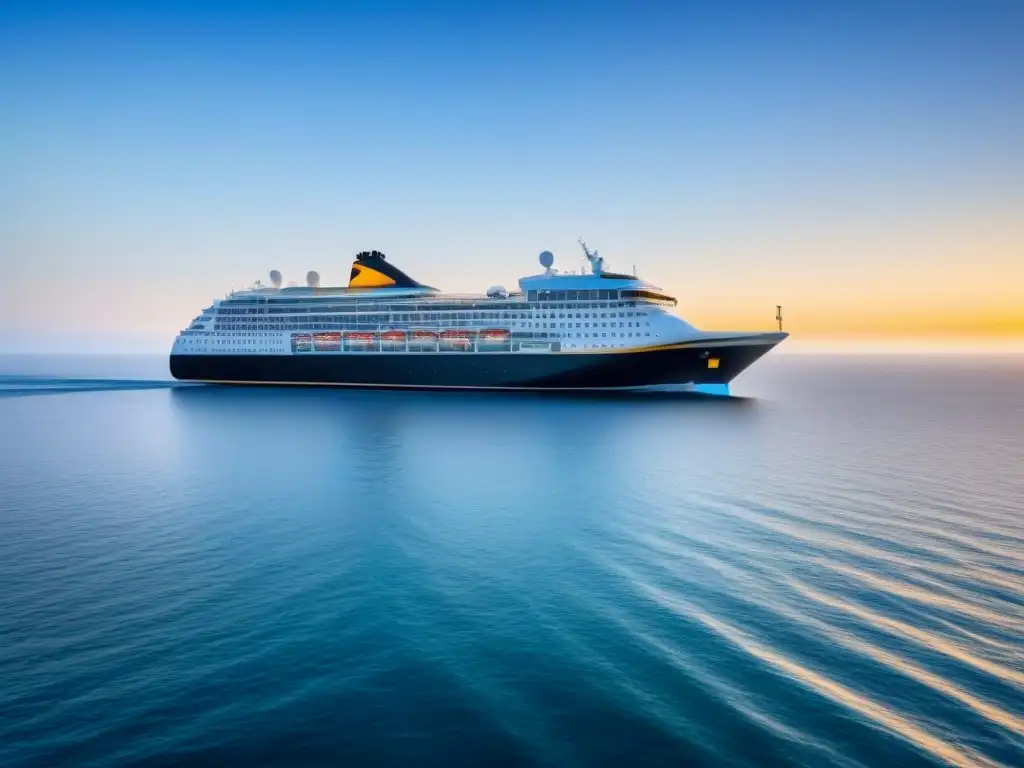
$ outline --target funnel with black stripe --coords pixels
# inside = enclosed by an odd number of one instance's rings
[[[349,288],[422,287],[419,283],[388,262],[382,252],[374,250],[359,252],[351,268],[349,284]]]

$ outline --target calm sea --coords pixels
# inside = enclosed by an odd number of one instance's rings
[[[1024,765],[1024,357],[810,357],[776,353],[739,379],[734,399],[251,389],[172,386],[161,358],[5,358],[0,366],[0,766],[196,764],[277,765],[825,766]]]

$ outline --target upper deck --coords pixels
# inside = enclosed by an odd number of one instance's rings
[[[334,311],[351,311],[357,307],[370,309],[381,305],[402,304],[430,305],[432,309],[458,309],[478,304],[493,308],[523,308],[536,302],[644,301],[675,306],[676,300],[654,285],[632,276],[606,273],[598,275],[550,272],[543,274],[524,277],[519,280],[520,292],[497,296],[471,293],[445,293],[430,287],[389,287],[373,288],[330,286],[292,286],[281,288],[258,286],[246,290],[234,291],[215,304],[220,306],[306,307],[339,306]]]
[[[317,272],[307,274],[307,285],[281,287],[281,273],[271,272],[272,286],[257,284],[246,290],[234,291],[208,308],[198,322],[207,323],[216,315],[219,321],[226,316],[250,315],[301,316],[308,322],[330,323],[335,321],[325,315],[352,315],[354,320],[388,322],[397,320],[445,323],[458,320],[549,320],[555,317],[533,317],[534,312],[546,310],[562,310],[559,319],[578,318],[588,310],[635,308],[639,305],[675,306],[677,301],[657,287],[634,276],[603,271],[603,261],[585,248],[594,270],[590,274],[560,273],[552,268],[553,257],[548,251],[540,256],[545,273],[523,277],[518,281],[520,291],[510,294],[501,287],[490,288],[486,294],[444,293],[435,288],[420,284],[396,268],[379,251],[363,252],[357,257],[348,286],[320,286]],[[290,316],[256,322],[292,322]]]

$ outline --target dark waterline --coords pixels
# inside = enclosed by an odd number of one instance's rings
[[[0,358],[0,765],[237,764],[312,765],[1022,765],[1024,750],[1024,357],[767,357],[734,383],[738,398],[590,397],[177,386],[168,377],[165,358]]]

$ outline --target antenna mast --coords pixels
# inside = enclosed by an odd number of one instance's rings
[[[781,333],[783,327],[782,306],[777,304],[777,312],[776,319],[778,323],[778,329]]]

